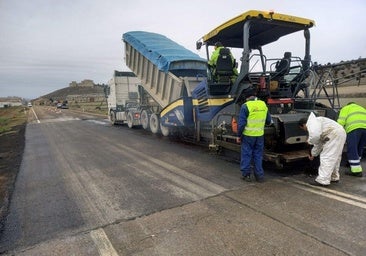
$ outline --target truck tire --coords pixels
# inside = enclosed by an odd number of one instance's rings
[[[127,116],[127,124],[129,128],[133,128],[134,127],[133,122],[133,116],[131,112],[129,112]]]
[[[163,136],[169,136],[170,134],[170,128],[165,126],[163,126],[160,122],[160,129]]]
[[[111,111],[110,114],[110,121],[112,125],[115,125],[116,123],[116,115],[114,111]]]
[[[142,110],[141,114],[140,115],[141,124],[143,128],[143,129],[148,130],[149,128],[149,115],[147,110]]]
[[[157,134],[159,131],[160,126],[160,122],[159,118],[157,114],[153,113],[152,115],[151,113],[150,120],[150,129],[152,133]]]

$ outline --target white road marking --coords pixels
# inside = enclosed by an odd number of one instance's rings
[[[282,182],[289,182],[293,183],[292,185],[300,189],[313,193],[326,197],[342,202],[355,206],[365,209],[366,209],[366,198],[333,190],[323,187],[315,187],[309,184],[294,179],[288,178],[287,178],[282,181],[281,180],[277,180],[277,181]]]
[[[99,252],[99,255],[104,256],[118,256],[118,254],[108,238],[106,234],[102,228],[99,228],[99,229],[91,231],[90,233],[91,237],[96,245]]]
[[[39,120],[37,115],[36,114],[34,110],[34,108],[31,108],[34,115],[37,121],[37,123],[40,123],[40,120]]]

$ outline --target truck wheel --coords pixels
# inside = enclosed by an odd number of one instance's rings
[[[110,114],[110,121],[112,125],[115,125],[116,123],[116,117],[115,112],[111,111]]]
[[[148,110],[142,110],[141,114],[140,115],[141,124],[143,128],[143,129],[148,130],[149,128],[149,115],[147,111]]]
[[[170,128],[165,126],[163,126],[160,122],[160,129],[163,136],[169,136],[170,132]]]
[[[127,116],[127,124],[129,128],[133,128],[134,127],[133,124],[133,116],[131,112],[129,112]]]
[[[160,124],[159,118],[157,114],[153,113],[152,115],[151,113],[150,120],[150,129],[152,133],[157,134],[159,132],[159,128]]]

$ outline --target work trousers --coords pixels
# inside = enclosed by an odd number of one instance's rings
[[[240,168],[243,176],[251,175],[251,165],[252,159],[254,164],[254,174],[257,179],[264,178],[264,172],[262,164],[263,157],[264,143],[264,136],[255,137],[242,135],[241,140],[241,157]]]
[[[363,154],[364,148],[366,145],[366,129],[355,129],[347,134],[347,153],[348,161],[350,165],[351,169],[351,172],[357,173],[362,171],[361,163],[360,162]]]
[[[346,132],[341,128],[329,135],[328,139],[322,146],[322,150],[320,154],[320,165],[318,171],[318,175],[316,181],[324,185],[329,185],[331,181],[336,181],[340,179],[339,173],[340,163],[341,161],[343,148],[346,140]]]

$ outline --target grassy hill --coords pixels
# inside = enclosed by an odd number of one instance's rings
[[[45,95],[44,95],[39,98],[46,99],[50,99],[59,101],[63,102],[62,101],[66,100],[69,95],[98,95],[104,97],[104,90],[102,86],[86,87],[82,87],[76,86],[78,87],[68,87],[60,89]]]
[[[82,87],[80,86],[63,88],[42,96],[32,102],[35,104],[42,105],[55,106],[59,102],[67,102],[70,109],[78,109],[82,111],[97,113],[102,114],[107,114],[107,105],[104,90],[104,86],[96,85],[92,87]]]
[[[366,58],[360,58],[356,60],[346,61],[340,61],[342,62],[332,64],[330,63],[323,65],[317,65],[316,68],[317,73],[320,75],[327,73],[331,74],[338,86],[352,86],[357,85],[357,86],[366,84]]]

